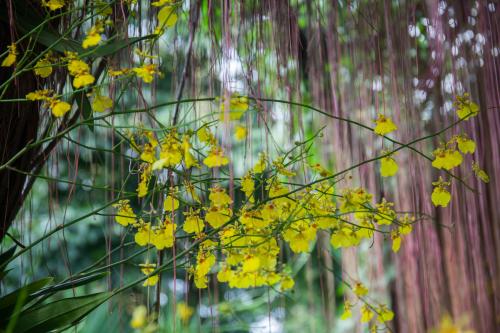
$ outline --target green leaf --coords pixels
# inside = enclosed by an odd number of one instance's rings
[[[41,305],[21,313],[17,324],[15,328],[15,333],[32,333],[47,332],[73,325],[85,317],[89,313],[110,298],[111,293],[105,292],[85,296],[68,298],[63,299],[47,304]]]
[[[11,248],[4,252],[0,254],[0,272],[3,272],[10,259],[14,254],[17,246],[15,245],[11,247]]]
[[[79,111],[85,121],[86,121],[87,125],[92,132],[94,132],[94,123],[92,110],[90,102],[85,92],[82,91],[75,94],[74,99],[79,109],[78,111]]]
[[[58,52],[71,51],[78,53],[82,57],[103,57],[114,54],[120,50],[136,43],[140,41],[157,37],[157,35],[149,35],[124,39],[116,39],[110,38],[110,40],[92,49],[85,49],[81,46],[81,42],[75,40],[68,37],[63,37],[55,30],[50,30],[50,27],[46,24],[40,27],[32,34],[37,37],[37,42]],[[17,27],[21,32],[25,34],[30,32],[40,24],[40,19],[32,17],[31,13],[26,13],[23,15],[17,15],[16,18]]]
[[[51,294],[60,291],[70,289],[87,284],[94,281],[98,280],[102,278],[108,274],[106,271],[102,273],[97,273],[92,275],[86,276],[79,278],[73,279],[69,281],[61,283],[41,289],[30,296],[35,297]]]
[[[25,288],[21,288],[21,289],[15,304],[14,311],[13,311],[16,315],[10,317],[9,321],[8,322],[7,327],[5,333],[9,333],[13,332],[19,318],[19,315],[22,308],[25,303],[28,293],[26,289]]]
[[[67,37],[63,37],[55,31],[50,31],[46,24],[40,27],[39,27],[37,31],[32,34],[36,37],[37,42],[47,47],[49,47],[54,51],[62,52],[67,51],[71,51],[79,53],[79,54],[85,52],[79,42]],[[38,26],[40,20],[38,19],[31,18],[27,16],[18,15],[16,18],[17,28],[24,34],[28,33],[34,29]]]
[[[48,277],[36,281],[16,290],[11,293],[0,298],[0,312],[4,313],[8,311],[8,309],[14,306],[19,295],[21,291],[25,290],[28,296],[28,298],[32,298],[30,294],[34,292],[38,291],[53,281],[53,277]]]

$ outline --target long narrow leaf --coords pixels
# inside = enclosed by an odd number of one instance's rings
[[[17,333],[30,333],[47,332],[75,324],[82,319],[89,313],[110,298],[111,293],[106,292],[104,293],[99,293],[86,296],[67,298],[47,304],[41,305],[21,313],[15,331]]]

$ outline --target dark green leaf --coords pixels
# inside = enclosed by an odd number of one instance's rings
[[[36,36],[37,42],[47,47],[49,47],[54,51],[62,52],[67,51],[71,51],[79,53],[79,54],[85,52],[80,43],[68,37],[63,37],[55,31],[50,31],[46,24],[37,30],[33,35]],[[37,27],[39,20],[35,20],[31,19],[26,16],[18,15],[16,21],[18,29],[24,34],[28,33]]]
[[[11,247],[11,248],[4,252],[0,254],[0,272],[2,272],[5,268],[9,260],[14,254],[17,246],[15,245]]]
[[[15,333],[32,333],[47,332],[72,325],[83,319],[86,315],[103,303],[111,296],[111,293],[105,292],[85,296],[68,298],[60,300],[47,304],[41,305],[21,313],[15,329]]]
[[[114,54],[120,50],[136,43],[143,40],[150,39],[156,37],[153,35],[149,35],[145,36],[139,37],[134,37],[126,39],[122,39],[112,40],[95,48],[95,49],[87,54],[94,57],[103,57],[109,55]]]
[[[23,287],[16,290],[11,293],[0,298],[0,311],[3,313],[14,306],[19,295],[22,290],[26,291],[27,295],[30,295],[28,298],[32,298],[31,294],[41,289],[54,280],[52,277],[46,277],[48,278],[41,279],[31,283]]]
[[[65,282],[44,288],[36,292],[31,295],[32,297],[36,297],[54,293],[58,291],[65,290],[73,288],[87,284],[94,281],[98,280],[107,275],[105,271],[104,273],[98,273],[91,275],[78,278]]]
[[[94,123],[91,105],[89,100],[87,96],[84,92],[78,92],[74,97],[74,99],[78,105],[79,111],[83,118],[87,123],[87,125],[92,132],[94,132]]]

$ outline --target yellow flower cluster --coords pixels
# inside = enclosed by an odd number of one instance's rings
[[[230,120],[239,120],[245,113],[249,108],[248,97],[239,95],[234,92],[228,100],[224,98],[220,98],[220,120],[223,121],[225,120],[225,114],[228,113]],[[230,108],[226,111],[227,106]]]
[[[87,32],[86,36],[82,43],[82,48],[86,49],[90,47],[95,46],[99,44],[102,38],[101,37],[101,33],[105,32],[104,31],[103,21],[98,20]]]
[[[360,318],[361,323],[367,323],[371,321],[377,315],[377,321],[383,324],[384,323],[390,321],[394,318],[394,313],[384,304],[380,304],[377,306],[368,304],[363,298],[368,294],[368,290],[361,282],[357,282],[352,286],[352,290],[355,296],[364,303],[360,308],[361,317]],[[352,310],[355,304],[348,300],[344,300],[344,311],[341,316],[341,320],[345,320],[352,317]]]
[[[153,286],[157,284],[159,280],[159,278],[158,274],[152,274],[154,271],[157,265],[153,264],[146,263],[144,264],[140,264],[139,266],[141,267],[141,271],[144,275],[148,276],[146,280],[144,281],[143,286]]]
[[[69,103],[62,101],[56,96],[52,90],[45,89],[41,90],[37,90],[26,95],[26,99],[33,101],[43,101],[43,107],[46,107],[50,109],[52,113],[55,117],[62,117],[71,109],[71,105]]]
[[[471,101],[470,96],[468,93],[464,93],[462,96],[458,96],[454,97],[456,98],[454,105],[456,109],[456,112],[459,118],[463,120],[467,120],[471,118],[476,116],[479,112],[479,106],[475,103]]]
[[[66,52],[66,59],[68,62],[67,67],[70,75],[74,77],[73,80],[73,86],[78,89],[92,84],[94,83],[95,79],[90,73],[90,69],[89,65],[85,62],[79,59],[75,53],[71,52]]]
[[[434,159],[432,162],[432,166],[438,169],[442,169],[449,171],[461,165],[465,159],[463,155],[470,154],[474,154],[476,150],[476,143],[464,133],[452,136],[450,140],[441,144],[438,148],[433,151]],[[467,120],[477,115],[479,111],[478,105],[471,101],[469,94],[466,93],[461,96],[456,96],[456,100],[454,104],[458,117],[462,120]],[[447,207],[451,199],[451,195],[447,188],[452,184],[443,180],[440,176],[438,181],[432,183],[434,187],[431,197],[432,203],[436,206]],[[476,176],[482,181],[486,183],[490,180],[486,172],[480,168],[476,162],[472,161],[472,169]]]

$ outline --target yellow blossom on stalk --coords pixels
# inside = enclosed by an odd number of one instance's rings
[[[204,224],[203,220],[199,217],[199,211],[192,211],[188,212],[184,212],[185,218],[183,226],[183,230],[187,233],[193,233],[200,234],[202,233],[204,228]]]
[[[372,200],[372,194],[369,193],[364,189],[360,187],[355,189],[348,188],[343,190],[343,194],[340,200],[341,205],[340,207],[340,211],[345,213],[358,211],[361,210],[367,210],[362,206],[368,203]]]
[[[205,217],[206,221],[214,228],[219,228],[230,220],[232,215],[232,211],[230,208],[226,208],[217,206],[211,206],[207,211]]]
[[[252,203],[255,201],[253,195],[253,194],[255,190],[255,185],[250,172],[249,172],[242,178],[241,183],[241,189],[245,194],[245,195],[248,199],[249,202]]]
[[[113,107],[113,101],[107,96],[103,96],[95,92],[91,106],[93,111],[98,112],[103,112]]]
[[[374,230],[376,230],[374,225],[370,217],[369,216],[365,216],[360,219],[360,220],[358,225],[360,229],[355,233],[361,238],[370,238],[373,236]]]
[[[187,324],[192,315],[194,311],[194,309],[184,302],[181,302],[177,304],[177,312],[179,316],[179,317],[184,325]]]
[[[232,94],[230,100],[228,101],[221,97],[220,104],[220,110],[221,108],[220,116],[220,120],[224,122],[226,110],[225,109],[227,103],[229,106],[229,112],[228,110],[230,120],[237,120],[241,118],[248,109],[249,107],[248,101],[248,97],[244,96],[240,96],[236,94]]]
[[[442,178],[441,176],[437,182],[434,182],[431,184],[435,186],[432,194],[431,197],[433,203],[436,207],[438,206],[447,207],[451,199],[451,195],[447,188],[450,184],[450,182],[445,182]]]
[[[198,289],[202,289],[207,288],[207,284],[208,280],[207,275],[215,263],[216,259],[214,255],[211,252],[199,249],[201,250],[197,253],[196,264],[194,268],[190,270],[191,274],[194,276],[194,280],[195,284]]]
[[[261,263],[259,257],[255,256],[248,256],[243,260],[242,265],[242,271],[245,272],[251,272],[249,273],[255,272],[259,270],[261,266]]]
[[[52,11],[62,8],[65,4],[65,0],[42,0],[42,5],[49,8]]]
[[[51,97],[50,97],[53,93],[53,91],[52,90],[44,89],[42,90],[37,90],[33,92],[28,93],[26,96],[27,99],[33,101],[39,100],[43,100],[47,101],[50,100]]]
[[[231,198],[225,191],[222,187],[216,186],[211,188],[210,189],[209,199],[213,206],[222,206],[229,205],[233,203],[233,201]]]
[[[317,163],[309,165],[311,169],[317,172],[318,172],[321,177],[327,177],[331,175],[331,172],[326,169],[319,163]]]
[[[379,114],[378,117],[375,122],[376,124],[374,131],[377,134],[383,136],[396,130],[397,130],[397,127],[390,118],[387,117],[382,114]]]
[[[34,70],[35,75],[37,75],[43,78],[46,78],[50,76],[53,70],[52,71],[52,66],[50,60],[49,62],[48,56],[37,61],[35,65]]]
[[[142,165],[142,172],[140,177],[140,181],[138,185],[137,191],[139,199],[140,198],[146,196],[146,195],[148,191],[148,185],[152,175],[152,168],[150,164],[146,163]]]
[[[286,276],[283,276],[280,282],[280,289],[281,291],[285,291],[291,289],[292,289],[295,284],[295,281],[288,275],[284,275]]]
[[[360,282],[356,282],[353,287],[353,291],[358,297],[362,297],[368,294],[368,290],[364,284]]]
[[[16,61],[17,55],[18,54],[17,49],[15,43],[10,44],[12,45],[7,46],[8,50],[8,54],[6,58],[2,61],[1,66],[2,67],[9,67],[13,65]]]
[[[237,141],[241,141],[245,139],[247,135],[247,131],[246,127],[239,125],[235,127],[235,134],[234,134]]]
[[[112,69],[108,69],[108,75],[112,77],[116,77],[128,74],[131,70],[128,68],[125,68],[116,70]]]
[[[481,180],[481,181],[485,183],[489,183],[490,179],[487,173],[482,169],[479,166],[474,160],[472,163],[472,168],[477,178]]]
[[[138,56],[142,58],[155,59],[159,57],[150,54],[145,51],[140,50],[142,49],[136,48],[134,49],[134,53],[138,55]]]
[[[333,231],[331,237],[330,241],[332,245],[335,249],[343,247],[350,247],[358,245],[360,243],[361,239],[357,233],[352,226],[343,226],[338,229]]]
[[[351,302],[347,300],[345,300],[344,303],[344,311],[340,318],[341,320],[345,320],[352,317],[352,310],[353,304],[351,304]]]
[[[278,158],[272,162],[273,165],[278,173],[284,176],[291,177],[295,176],[295,172],[292,171],[285,168],[284,164],[284,158]]]
[[[133,211],[130,205],[130,201],[128,199],[126,200],[121,200],[117,202],[119,203],[114,204],[113,207],[118,208],[117,212],[115,216],[115,221],[121,225],[125,227],[131,224],[134,224],[136,219],[136,215]]]
[[[392,247],[393,252],[397,253],[399,251],[401,244],[401,236],[398,230],[396,229],[395,229],[391,231]]]
[[[216,144],[216,139],[213,133],[211,133],[211,132],[207,126],[202,126],[204,127],[199,128],[196,134],[200,142],[213,146],[217,145]]]
[[[157,147],[159,143],[156,138],[154,133],[152,131],[148,130],[143,130],[142,133],[144,137],[146,137],[149,142],[153,148]]]
[[[213,146],[210,151],[208,155],[203,161],[203,163],[207,166],[211,168],[223,166],[228,164],[229,163],[229,159],[225,156],[223,151],[221,147]]]
[[[434,150],[433,154],[435,158],[432,163],[432,166],[438,169],[450,170],[458,166],[462,163],[463,159],[462,155],[456,150],[452,149],[448,149],[440,147]]]
[[[456,140],[458,148],[463,154],[468,154],[466,153],[473,154],[475,151],[476,147],[476,143],[467,136],[468,135],[463,134],[463,135],[456,136]]]
[[[368,305],[367,306],[366,304],[361,307],[361,321],[362,323],[366,323],[370,321],[373,318],[374,314],[371,310]]]
[[[146,306],[142,305],[141,305],[133,309],[132,318],[130,322],[130,326],[135,329],[139,329],[144,327],[147,323],[147,310]]]
[[[141,160],[145,161],[145,162],[153,164],[155,161],[155,152],[154,148],[151,143],[147,142],[147,144],[146,142],[142,148],[142,151],[140,156]]]
[[[69,103],[53,98],[50,102],[49,107],[51,110],[52,114],[56,117],[61,117],[65,115],[71,108],[71,106]]]
[[[195,158],[190,151],[191,147],[190,142],[189,143],[190,136],[188,135],[184,135],[183,138],[183,144],[182,142],[183,149],[184,163],[185,161],[186,168],[190,168],[194,166],[196,167],[198,166],[198,162]]]
[[[144,64],[143,66],[134,68],[132,69],[138,77],[139,77],[146,83],[151,83],[153,80],[153,76],[154,74],[158,74],[160,73],[157,68],[157,64]]]
[[[158,21],[158,28],[160,31],[166,28],[172,27],[177,21],[178,17],[176,13],[175,12],[175,7],[173,6],[168,6],[168,5],[160,9],[160,10],[157,15]]]
[[[87,86],[93,83],[94,83],[95,79],[91,74],[84,74],[76,76],[73,80],[73,85],[75,88],[79,88]]]
[[[90,28],[87,32],[86,36],[83,42],[82,41],[82,46],[85,50],[86,49],[93,46],[98,45],[101,40],[101,35],[104,31],[104,29],[103,25],[101,21],[97,21],[95,25]]]
[[[244,225],[249,229],[253,230],[254,229],[259,229],[264,228],[268,226],[270,221],[262,218],[260,211],[256,210],[257,211],[244,210],[244,207],[241,211],[240,222]]]
[[[380,169],[380,173],[382,177],[389,177],[393,176],[397,173],[398,169],[398,165],[395,160],[392,156],[386,156],[381,159]]]
[[[174,211],[178,209],[180,204],[179,205],[179,200],[170,194],[165,198],[164,203],[164,205],[163,206],[165,211],[168,212]]]
[[[159,278],[158,274],[152,275],[150,277],[149,275],[155,270],[156,266],[157,265],[153,264],[145,263],[146,264],[142,264],[138,265],[141,267],[141,272],[149,277],[144,281],[143,286],[153,286],[157,284],[159,280]]]
[[[291,250],[296,253],[305,252],[309,251],[310,244],[316,237],[317,226],[309,223],[303,220],[299,220],[290,224],[289,228],[287,228],[283,234],[283,239],[288,242]]]
[[[467,120],[475,116],[479,113],[479,106],[475,103],[470,100],[470,95],[467,93],[465,93],[461,96],[456,96],[456,100],[454,103],[455,108],[456,106],[456,111],[459,118],[465,120]]]
[[[401,220],[400,223],[401,223],[399,227],[398,228],[399,233],[402,235],[407,235],[411,233],[413,229],[412,223],[416,222],[414,217],[411,217],[407,214],[405,214]]]
[[[222,266],[217,274],[217,280],[220,282],[228,282],[233,280],[234,278],[234,273],[228,266],[224,265],[222,265]]]
[[[187,180],[184,180],[184,186],[187,193],[189,193],[189,194],[193,200],[199,203],[201,203],[201,201],[199,197],[193,184]]]
[[[37,90],[26,95],[26,99],[33,101],[44,101],[44,105],[47,106],[55,117],[61,117],[65,115],[71,109],[71,105],[69,103],[62,101],[53,95],[53,90],[43,89],[45,90]]]
[[[182,159],[182,148],[180,143],[178,142],[176,133],[172,132],[164,138],[161,145],[160,154],[160,159],[154,162],[153,166],[153,170],[164,168],[173,167],[180,163]]]
[[[263,152],[262,151],[259,155],[259,160],[254,166],[252,170],[253,173],[255,174],[259,174],[263,172],[266,168],[266,154]]]
[[[383,323],[389,321],[391,321],[394,317],[394,312],[389,309],[385,304],[380,304],[378,308],[377,309],[378,316],[377,318],[379,322]]]
[[[77,59],[73,59],[69,58],[71,59],[68,64],[68,70],[71,76],[74,76],[73,83],[74,88],[80,88],[94,83],[95,79],[90,73],[90,69],[89,65],[81,60]],[[74,56],[70,54],[68,58]]]
[[[176,224],[171,222],[171,220],[167,217],[163,223],[159,227],[155,229],[153,234],[151,236],[151,243],[155,246],[157,250],[160,250],[173,247],[175,239],[175,233],[177,226]]]
[[[396,214],[392,207],[395,205],[391,202],[387,202],[385,198],[383,198],[381,202],[382,203],[376,204],[377,210],[375,217],[376,220],[379,225],[390,225],[396,217]]]
[[[87,73],[91,70],[90,69],[89,65],[83,61],[78,59],[74,59],[70,60],[67,67],[68,67],[68,71],[70,72],[70,75],[75,76],[79,75],[83,73]]]
[[[146,246],[146,245],[151,243],[152,233],[151,226],[150,222],[146,223],[144,221],[140,220],[140,222],[136,224],[133,225],[137,227],[137,230],[134,237],[135,242],[140,246]]]

